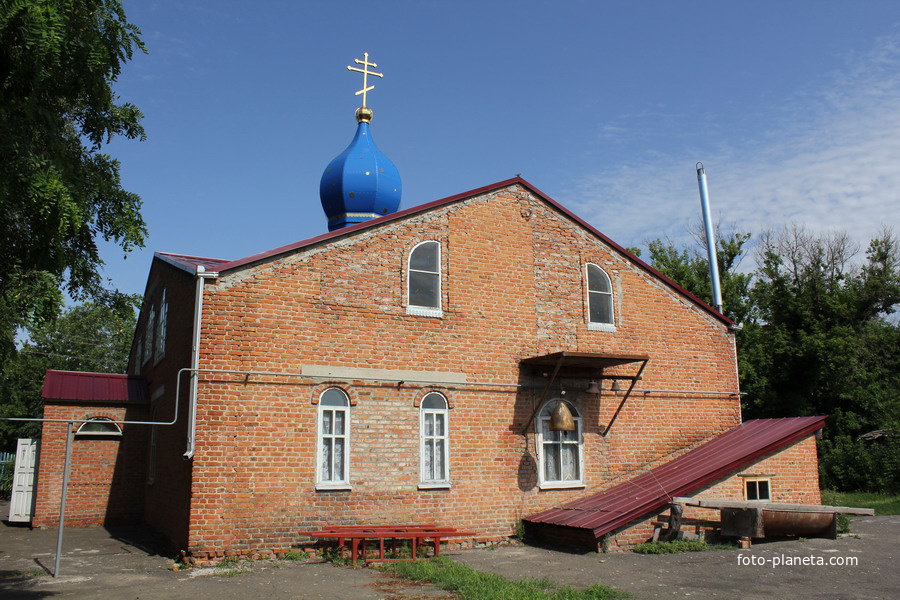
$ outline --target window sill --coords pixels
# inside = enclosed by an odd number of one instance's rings
[[[315,491],[352,491],[352,485],[348,483],[317,483],[315,487]]]
[[[588,322],[588,329],[594,331],[616,332],[617,330],[615,324]]]
[[[446,489],[450,489],[451,485],[450,482],[429,482],[425,483],[421,483],[417,486],[419,490]]]
[[[443,317],[443,311],[439,308],[407,306],[406,311],[408,315],[441,318]]]
[[[582,489],[587,486],[582,482],[572,482],[547,482],[539,484],[538,488],[542,490],[553,489]]]

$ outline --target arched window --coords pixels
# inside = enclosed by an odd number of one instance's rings
[[[446,487],[449,483],[449,444],[448,421],[448,404],[446,399],[442,394],[435,392],[430,392],[422,400],[420,412],[421,468],[421,487]]]
[[[408,281],[407,314],[423,316],[442,316],[441,299],[440,243],[434,241],[425,241],[417,245],[410,253],[408,269]]]
[[[589,329],[611,331],[615,331],[612,288],[609,276],[599,266],[589,263],[586,268],[587,276],[587,281],[589,316]]]
[[[348,395],[341,388],[332,387],[327,389],[321,394],[318,407],[317,487],[344,487],[349,486],[350,406]]]
[[[537,439],[539,462],[539,487],[546,488],[580,487],[584,485],[583,474],[582,430],[581,419],[577,410],[572,404],[560,399],[552,399],[544,405],[537,420]],[[572,413],[575,423],[575,431],[550,431],[551,414],[557,402],[564,402]]]
[[[122,431],[118,424],[106,417],[92,417],[83,423],[77,430],[76,435],[83,436],[122,436]]]

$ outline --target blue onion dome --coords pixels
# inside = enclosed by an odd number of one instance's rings
[[[320,183],[320,199],[328,220],[328,228],[331,231],[398,211],[401,195],[401,181],[398,170],[392,161],[379,150],[373,141],[369,125],[373,113],[367,106],[356,110],[358,126],[355,136],[349,146],[329,163],[322,176]]]

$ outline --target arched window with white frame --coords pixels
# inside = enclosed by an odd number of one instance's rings
[[[611,280],[605,271],[595,264],[589,263],[586,266],[588,311],[589,317],[588,327],[593,330],[608,331],[615,331],[613,298]]]
[[[449,440],[448,403],[445,397],[436,391],[426,394],[421,403],[420,414],[421,472],[421,482],[419,487],[447,487],[450,481],[449,460]]]
[[[322,392],[318,405],[317,475],[316,480],[317,488],[349,488],[350,416],[350,402],[346,392],[336,387],[331,387]]]
[[[91,417],[81,424],[77,430],[75,435],[80,436],[115,436],[120,437],[123,435],[121,427],[111,419],[107,417]]]
[[[408,263],[407,290],[407,313],[413,315],[439,317],[443,316],[441,298],[441,252],[440,243],[436,241],[425,241],[416,245],[410,253]]]
[[[570,403],[560,399],[551,399],[542,408],[536,421],[537,431],[537,448],[539,467],[539,488],[564,488],[584,486],[583,467],[583,456],[582,421],[577,409]],[[550,429],[552,411],[558,402],[564,402],[574,418],[575,431],[555,431]]]

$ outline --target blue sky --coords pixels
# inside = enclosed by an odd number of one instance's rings
[[[129,20],[140,27],[150,52],[129,62],[115,87],[122,100],[135,103],[144,112],[147,141],[114,141],[107,150],[121,160],[124,187],[141,195],[150,234],[146,248],[123,258],[121,250],[105,245],[106,275],[122,291],[142,293],[153,250],[235,259],[326,232],[317,186],[324,168],[353,138],[361,77],[345,68],[366,50],[384,74],[369,97],[375,143],[398,165],[404,186],[401,209],[520,175],[624,246],[635,246],[659,236],[687,241],[686,227],[701,216],[694,163],[706,164],[714,215],[723,222],[754,233],[794,221],[816,232],[843,231],[863,247],[884,225],[897,226],[900,208],[900,1],[663,2],[427,1],[336,2],[124,0]]]

